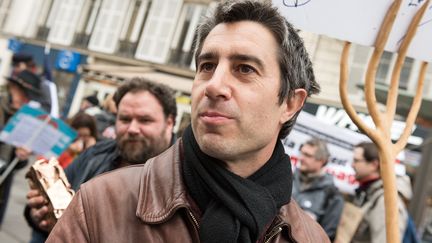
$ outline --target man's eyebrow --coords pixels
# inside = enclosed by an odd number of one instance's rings
[[[201,53],[198,57],[197,59],[197,63],[199,63],[204,60],[209,60],[217,58],[219,56],[214,52],[210,51],[210,52]]]
[[[232,54],[234,55],[230,55],[229,59],[232,61],[245,61],[252,62],[258,65],[260,69],[264,69],[264,65],[262,61],[258,58],[254,56],[245,54]],[[206,52],[199,55],[197,59],[197,63],[199,63],[205,60],[211,60],[216,59],[218,58],[218,54],[216,52],[210,51],[208,52]]]
[[[247,61],[252,62],[258,65],[260,69],[264,69],[264,65],[262,61],[258,58],[254,56],[250,55],[242,54],[232,54],[229,59],[233,61]]]

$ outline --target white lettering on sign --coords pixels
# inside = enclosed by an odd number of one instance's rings
[[[323,105],[319,105],[316,114],[317,118],[325,123],[338,126],[338,127],[347,128],[353,131],[360,132],[357,127],[352,121],[344,109],[339,109],[334,107],[330,107]],[[401,121],[394,120],[392,124],[391,131],[391,140],[398,140],[400,137],[405,127],[405,122]],[[375,128],[373,121],[371,116],[362,113],[358,113],[359,117],[364,121],[366,125],[372,128]],[[408,143],[414,145],[421,145],[423,141],[422,137],[411,135],[408,140]],[[416,130],[416,125],[413,125],[412,131]]]

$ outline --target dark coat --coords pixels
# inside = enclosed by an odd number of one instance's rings
[[[323,173],[312,178],[310,180],[307,184],[301,181],[298,169],[294,175],[293,186],[293,197],[298,203],[301,208],[306,211],[315,218],[317,222],[321,225],[328,235],[331,240],[335,239],[337,228],[342,214],[344,203],[344,199],[335,186],[333,181],[333,177],[327,173]]]

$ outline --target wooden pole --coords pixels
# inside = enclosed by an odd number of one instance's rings
[[[430,0],[427,0],[415,15],[411,22],[406,35],[398,51],[398,56],[392,73],[391,84],[387,99],[385,112],[381,112],[378,108],[375,93],[375,77],[379,62],[401,4],[402,0],[395,0],[390,7],[380,29],[379,33],[375,42],[375,49],[369,62],[366,74],[365,86],[364,90],[367,108],[374,122],[376,129],[369,128],[360,118],[348,98],[347,83],[349,72],[348,61],[349,55],[350,43],[346,42],[341,56],[340,69],[340,81],[339,88],[341,97],[341,101],[347,113],[353,121],[378,147],[380,158],[380,169],[384,190],[385,215],[387,243],[400,242],[401,238],[399,230],[399,220],[396,181],[394,165],[397,154],[401,152],[405,146],[413,126],[421,104],[423,85],[428,63],[423,62],[421,66],[416,94],[406,120],[406,125],[402,134],[397,142],[393,144],[391,138],[391,132],[390,128],[394,118],[396,108],[400,73],[405,59],[408,48],[415,34],[420,21],[426,10]]]

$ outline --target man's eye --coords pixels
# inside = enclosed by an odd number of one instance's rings
[[[209,72],[213,71],[215,65],[212,63],[204,63],[200,66],[200,70],[205,72]]]
[[[151,123],[153,121],[151,119],[143,118],[138,120],[140,121],[139,122],[143,124]]]
[[[120,117],[119,120],[124,123],[126,123],[130,122],[131,119],[130,119],[126,117]]]
[[[249,73],[255,72],[255,70],[252,66],[243,64],[244,65],[239,65],[238,70],[240,73],[245,74],[251,74]]]

